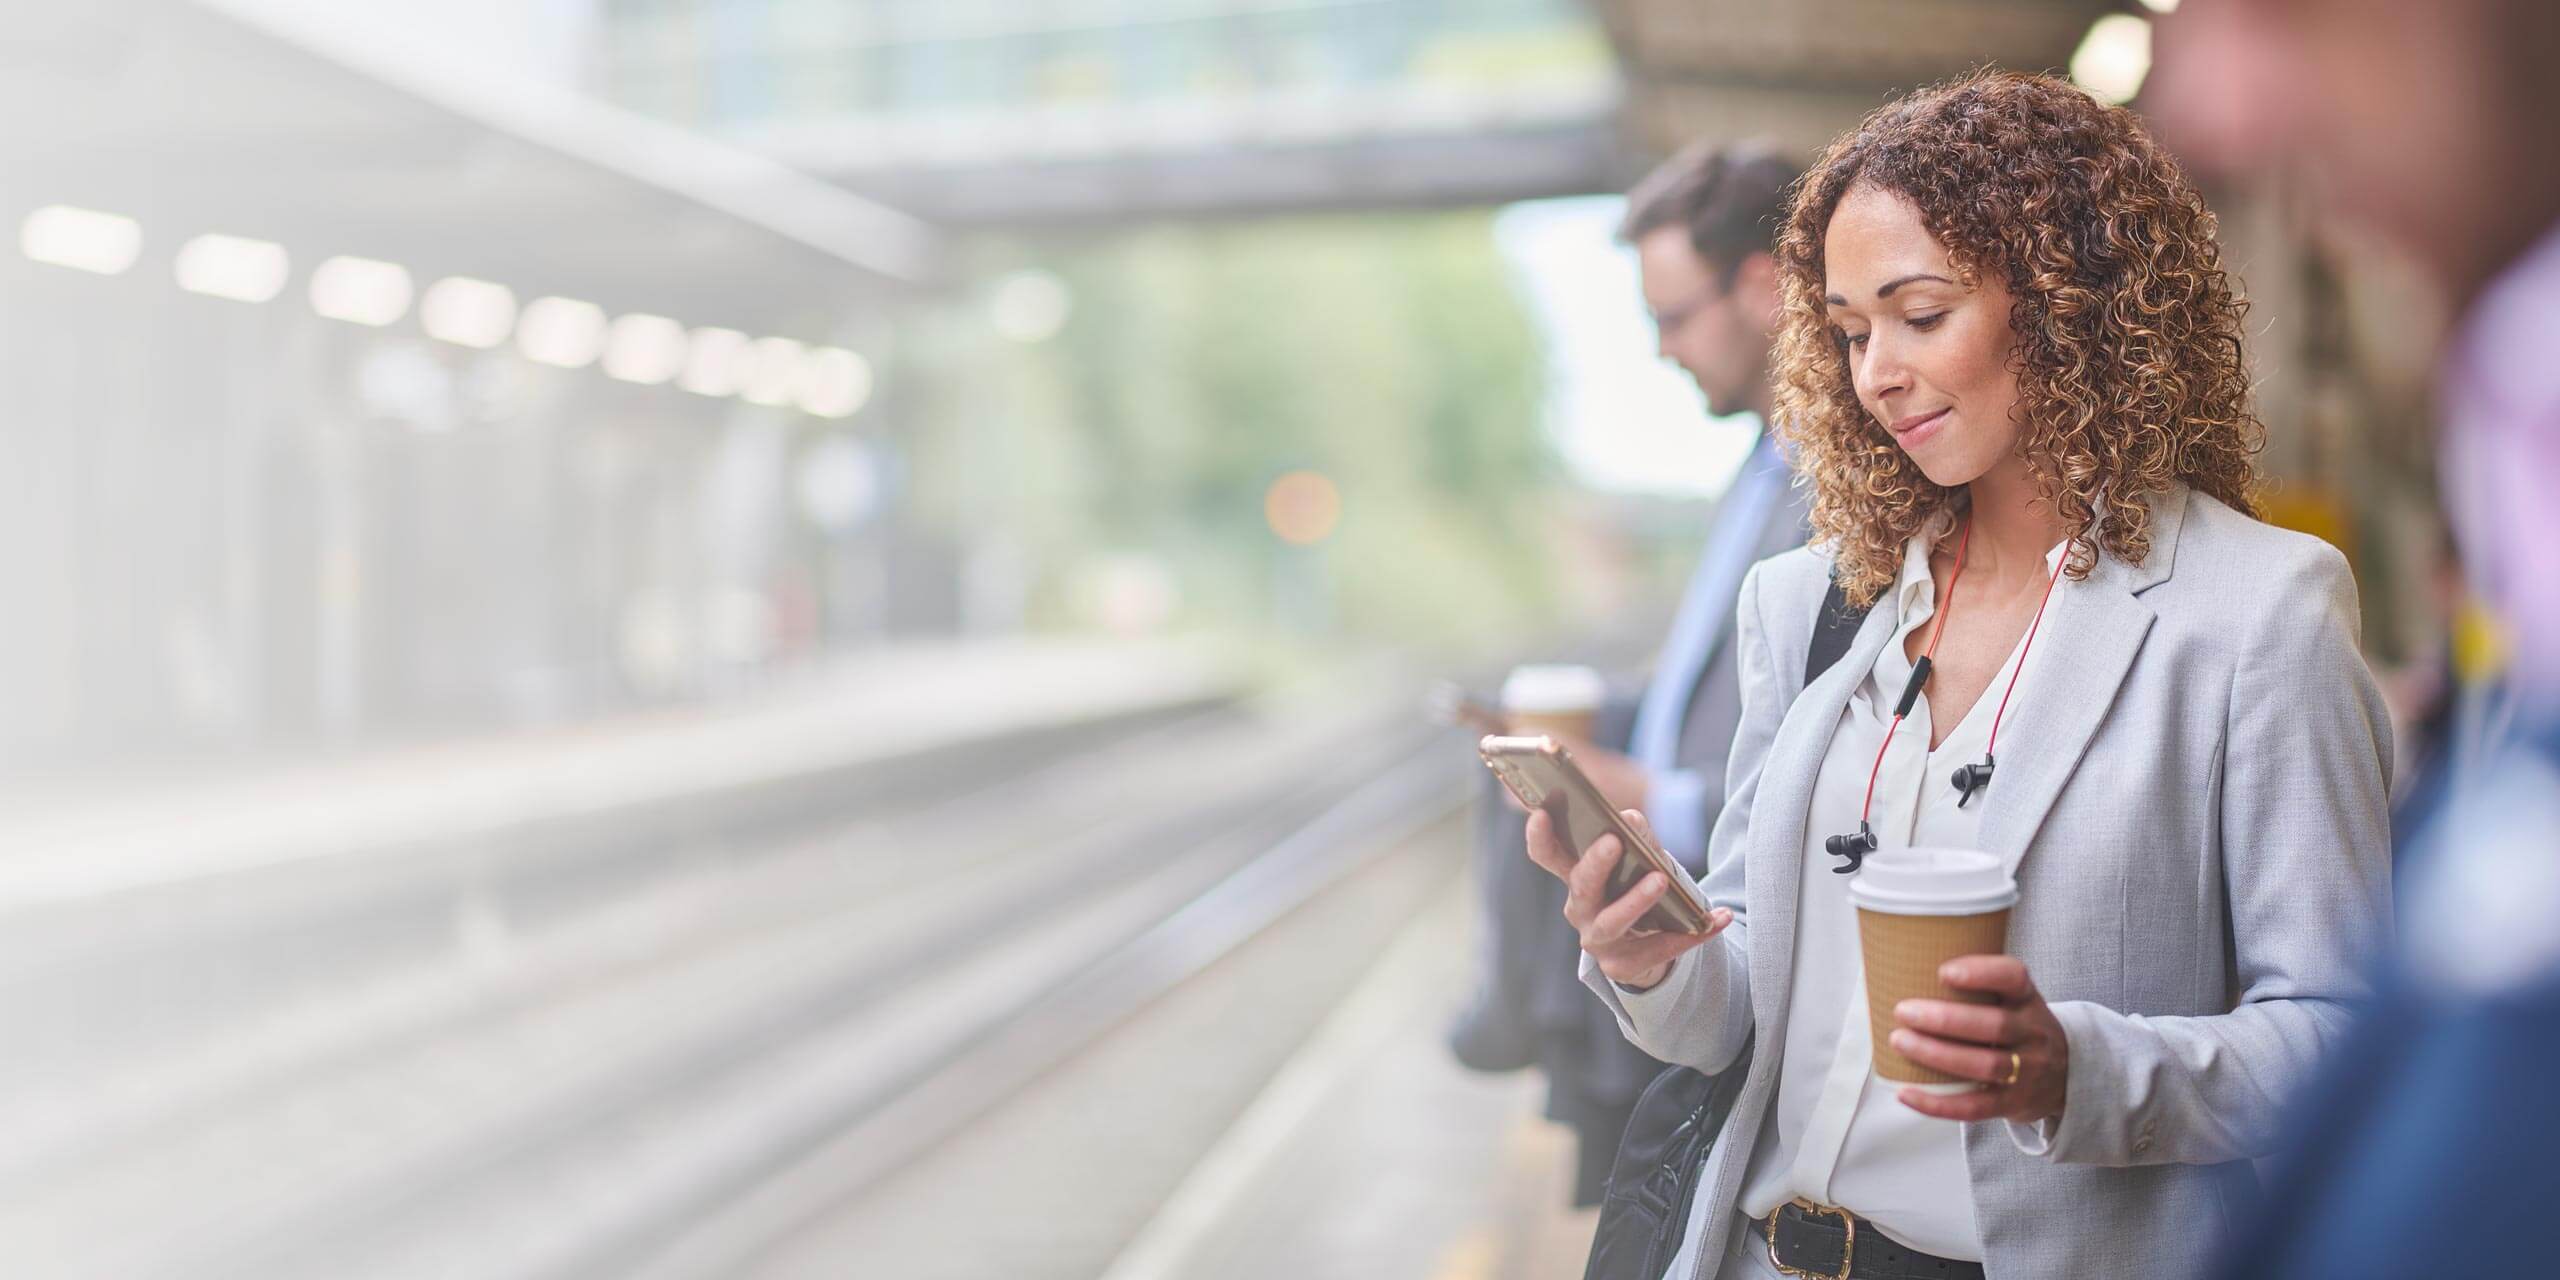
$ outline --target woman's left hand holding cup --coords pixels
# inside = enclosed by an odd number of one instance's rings
[[[1953,989],[1983,993],[1996,1001],[1988,1004],[1928,999],[1905,1000],[1896,1005],[1892,1047],[1912,1061],[1988,1087],[1945,1096],[1906,1086],[1896,1095],[1903,1104],[1930,1116],[1961,1121],[2007,1119],[2029,1124],[2062,1115],[2067,1095],[2069,1043],[2061,1025],[2033,983],[2023,962],[2008,955],[1971,955],[1947,961],[1939,971],[1940,980]]]

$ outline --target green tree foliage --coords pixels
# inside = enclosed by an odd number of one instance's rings
[[[1048,617],[1072,610],[1060,587],[1081,555],[1138,552],[1172,566],[1188,623],[1338,634],[1344,639],[1429,644],[1542,621],[1554,594],[1547,496],[1560,471],[1541,431],[1542,358],[1482,213],[1329,218],[1140,230],[1037,256],[1071,285],[1075,314],[1057,340],[1008,353],[1002,376],[1015,390],[992,398],[1011,424],[1012,517],[1039,549]],[[1328,475],[1343,494],[1342,518],[1331,536],[1312,548],[1283,544],[1264,522],[1263,496],[1275,477],[1303,468]]]

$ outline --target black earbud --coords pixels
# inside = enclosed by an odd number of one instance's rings
[[[1858,871],[1865,856],[1876,851],[1879,840],[1872,831],[1868,822],[1862,820],[1857,833],[1832,836],[1826,839],[1825,847],[1828,853],[1845,860],[1844,864],[1830,869],[1836,874],[1850,874]]]
[[[1951,783],[1960,793],[1958,808],[1962,808],[1978,793],[1990,784],[1994,770],[1994,758],[1987,752],[1985,759],[1979,763],[1963,765],[1956,769],[1951,778]]]

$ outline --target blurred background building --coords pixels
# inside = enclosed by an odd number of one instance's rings
[[[0,659],[13,707],[0,746],[25,763],[94,751],[344,742],[564,719],[636,702],[719,695],[804,661],[893,638],[1065,627],[1449,640],[1607,601],[1558,581],[1560,531],[1522,514],[1591,500],[1552,491],[1581,430],[1550,393],[1578,375],[1543,362],[1559,322],[1533,246],[1495,236],[1490,209],[1527,198],[1609,192],[1685,138],[1767,136],[1806,152],[1893,91],[1975,64],[2082,68],[2124,97],[2139,89],[2145,11],[2089,2],[1698,4],[1625,0],[1096,0],[1040,5],[849,0],[559,0],[421,15],[375,5],[113,3],[14,19],[9,195],[22,209],[9,375],[26,444],[12,565],[21,616]],[[2412,436],[2427,319],[2387,270],[2346,268],[2272,189],[2218,193],[2234,257],[2256,302],[2278,512],[2355,550],[2387,653],[2407,648],[2390,596],[2428,522]],[[1304,469],[1342,505],[1319,537],[1272,537],[1263,502],[1277,478]],[[1713,468],[1670,489],[1713,492]]]
[[[973,0],[963,3],[631,0],[606,4],[597,89],[630,108],[737,141],[938,221],[976,227],[1286,210],[1468,204],[1607,189],[1617,170],[1615,66],[1590,14],[1574,0],[1362,0],[1358,3],[1095,0],[1029,5]]]
[[[1472,766],[1462,740],[1421,723],[1422,681],[1556,655],[1636,667],[1748,438],[1655,361],[1612,193],[1691,139],[1765,137],[1808,153],[1893,93],[1983,64],[2061,70],[2138,109],[2158,0],[221,0],[0,2],[0,357],[0,763],[0,1273],[40,1275],[1529,1275],[1577,1266],[1576,1226],[1552,1213],[1560,1159],[1517,1088],[1454,1077],[1435,1036],[1467,960],[1455,814]],[[2423,378],[2437,321],[2387,257],[2314,236],[2294,194],[2273,180],[2211,193],[2252,309],[2276,517],[2340,543],[2359,572],[2377,662],[2427,659],[2443,642]],[[1001,925],[950,955],[950,921]]]
[[[893,338],[942,270],[943,240],[930,226],[794,172],[500,73],[436,46],[387,45],[346,20],[284,22],[253,6],[135,4],[11,15],[4,185],[20,235],[6,268],[11,340],[0,364],[13,419],[8,581],[18,621],[5,639],[6,754],[24,765],[94,754],[325,743],[562,719],[651,697],[722,692],[770,664],[860,642],[897,625],[883,512],[897,459],[875,441],[899,415]]]

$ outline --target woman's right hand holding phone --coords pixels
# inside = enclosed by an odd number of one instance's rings
[[[1611,872],[1625,851],[1615,835],[1604,834],[1578,857],[1557,839],[1545,812],[1533,812],[1527,817],[1526,840],[1529,857],[1567,886],[1564,914],[1579,934],[1581,947],[1612,982],[1631,989],[1645,989],[1661,982],[1677,957],[1715,937],[1733,918],[1730,908],[1711,909],[1707,929],[1702,933],[1637,932],[1635,926],[1670,887],[1664,872],[1653,871],[1614,901],[1606,900]],[[1622,815],[1650,836],[1640,812],[1624,810]]]

